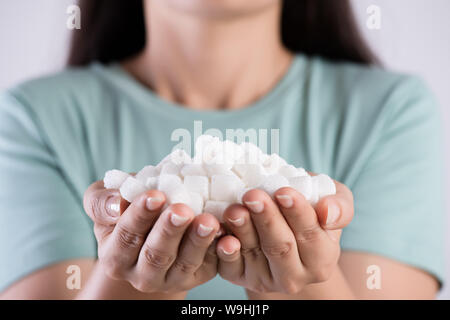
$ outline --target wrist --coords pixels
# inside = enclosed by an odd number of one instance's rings
[[[141,300],[180,300],[185,299],[187,292],[167,293],[157,292],[147,293],[141,292],[134,288],[131,284],[124,280],[116,280],[109,277],[105,272],[101,264],[97,262],[84,287],[75,299],[84,300],[122,300],[126,299]]]

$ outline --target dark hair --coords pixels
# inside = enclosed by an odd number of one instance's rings
[[[378,63],[377,59],[361,36],[354,18],[351,6],[348,0],[283,0],[283,7],[281,25],[283,43],[291,52],[300,52],[307,55],[317,55],[333,61],[346,61],[367,64]],[[119,61],[136,54],[143,49],[146,41],[143,7],[143,0],[80,0],[79,4],[82,15],[82,29],[74,31],[68,62],[72,66],[80,66],[88,64],[93,61],[104,63]]]

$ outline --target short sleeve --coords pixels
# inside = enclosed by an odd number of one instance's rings
[[[57,159],[44,141],[42,131],[33,119],[33,110],[12,93],[8,92],[0,94],[0,259],[0,292],[21,278],[35,271],[63,260],[96,256],[96,245],[91,224],[83,211],[80,197],[58,168]]]
[[[342,237],[342,250],[353,250],[378,254],[421,269],[433,275],[442,283],[444,275],[444,219],[445,215],[443,189],[443,148],[439,110],[432,94],[420,79],[407,76],[401,80],[391,92],[385,102],[386,117],[379,133],[377,142],[367,162],[351,187],[355,201],[355,218],[344,231]]]

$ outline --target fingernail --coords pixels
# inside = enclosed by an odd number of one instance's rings
[[[219,230],[216,234],[214,238],[216,238],[214,239],[218,238],[223,235],[223,234],[222,230]]]
[[[336,204],[332,203],[328,205],[327,213],[327,217],[326,224],[329,225],[335,223],[338,219],[340,215],[340,209]]]
[[[236,250],[230,251],[231,252],[224,250],[226,249],[222,248],[222,252],[226,255],[231,255],[236,252]]]
[[[197,232],[200,237],[205,237],[209,235],[213,230],[215,228],[211,227],[208,227],[202,224],[199,224],[197,231]]]
[[[291,196],[287,195],[277,195],[276,197],[281,205],[282,206],[285,208],[291,208],[293,205],[293,200]]]
[[[243,225],[245,222],[244,218],[242,217],[240,218],[238,218],[234,220],[230,219],[228,219],[229,222],[238,227],[243,226]]]
[[[120,215],[120,209],[121,197],[117,196],[113,197],[111,197],[108,201],[107,210],[107,214],[113,218],[118,218]]]
[[[161,205],[161,203],[165,200],[160,197],[148,197],[146,201],[146,206],[148,210],[152,211],[158,209]]]
[[[171,214],[171,218],[170,219],[172,224],[177,227],[181,226],[186,223],[189,219],[189,217],[183,217],[172,212]]]
[[[260,213],[264,210],[264,206],[263,202],[257,201],[254,201],[250,202],[245,202],[245,203],[249,209],[255,213]]]

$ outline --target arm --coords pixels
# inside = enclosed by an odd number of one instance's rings
[[[362,299],[366,300],[379,299],[435,299],[438,289],[438,283],[434,277],[423,271],[394,261],[380,256],[358,252],[343,252],[339,261],[339,265],[329,280],[322,283],[308,285],[298,295],[288,295],[277,293],[260,294],[247,290],[249,299],[292,299],[296,300],[313,299]],[[371,265],[376,265],[380,267],[381,285],[381,289],[368,289],[366,284],[370,275],[366,273],[367,267]]]
[[[158,294],[148,294],[140,292],[135,289],[125,281],[118,281],[107,278],[97,264],[94,259],[79,259],[66,261],[50,266],[29,275],[11,286],[0,294],[0,299],[5,300],[25,299],[26,300],[38,299],[42,300],[69,299],[173,299],[184,299],[186,293],[182,292],[176,295]],[[76,265],[80,267],[81,277],[81,288],[71,290],[67,288],[66,283],[69,274],[66,273],[67,267],[71,265]]]

